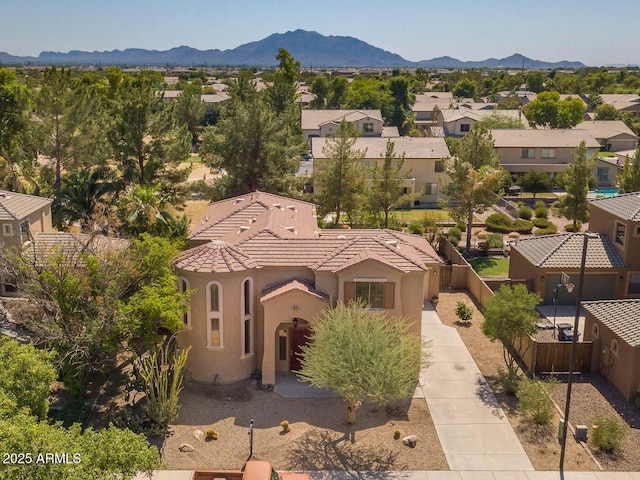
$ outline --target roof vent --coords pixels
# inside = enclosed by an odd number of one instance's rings
[[[296,211],[296,209],[294,205],[288,205],[286,208],[293,211]]]
[[[204,217],[201,223],[202,224],[204,224],[208,222],[209,220],[209,216],[205,216],[207,217]]]
[[[241,226],[240,229],[241,233],[242,231],[246,231],[250,229],[250,227],[248,226]]]
[[[344,235],[338,235],[337,238],[340,239],[345,239],[348,238]]]
[[[273,207],[277,208],[281,208],[282,204],[281,206],[281,203],[275,203],[274,202]]]
[[[241,202],[245,200],[246,199],[242,198],[238,197],[239,198],[236,198],[235,202],[236,204]]]
[[[250,221],[250,223],[255,223],[256,221],[256,217],[253,217]]]
[[[398,241],[396,240],[390,240],[386,241],[386,243],[387,245],[397,247],[398,245]]]
[[[291,232],[294,232],[295,228],[294,226],[285,226],[284,229]]]

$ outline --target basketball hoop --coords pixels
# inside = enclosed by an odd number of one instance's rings
[[[565,286],[567,290],[568,293],[572,293],[575,287],[575,285],[571,283],[567,283]]]

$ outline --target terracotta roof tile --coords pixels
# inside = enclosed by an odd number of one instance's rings
[[[541,268],[570,268],[575,269],[580,268],[583,244],[583,234],[568,233],[528,238],[519,240],[512,248],[520,253],[534,265]],[[587,251],[586,268],[593,269],[625,268],[625,263],[608,237],[603,234],[598,234],[598,238],[589,240]]]
[[[640,348],[640,299],[626,299],[624,300],[611,300],[588,302],[584,302],[583,306],[586,311],[594,315],[595,318],[601,322],[630,346],[636,348]]]
[[[290,291],[296,291],[294,290],[305,292],[324,300],[328,300],[328,296],[314,289],[312,285],[301,280],[294,279],[281,284],[276,285],[264,290],[260,301],[263,302],[281,295]]]
[[[83,265],[84,263],[80,256],[83,253],[88,253],[96,255],[117,250],[124,250],[129,246],[130,242],[124,239],[102,236],[103,235],[74,234],[66,232],[51,232],[49,233],[37,233],[25,249],[26,253],[32,258],[37,259],[37,263],[41,264],[54,255],[63,255],[68,264],[73,265]]]
[[[226,273],[246,270],[259,267],[257,262],[239,248],[224,242],[215,240],[188,250],[179,255],[175,260],[174,264],[177,268],[188,271],[199,272]]]
[[[640,222],[640,192],[634,192],[632,193],[624,194],[611,197],[600,198],[589,201],[591,205],[602,209],[616,216],[629,221]]]
[[[42,208],[52,203],[52,199],[31,195],[22,194],[3,190],[0,190],[0,220],[7,221],[14,221],[23,219]]]

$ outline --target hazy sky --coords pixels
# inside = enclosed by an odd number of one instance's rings
[[[455,1],[405,0],[399,1],[325,0],[321,2],[307,2],[300,0],[4,0],[0,13],[0,50],[16,55],[36,55],[45,50],[64,52],[71,50],[97,51],[131,48],[141,48],[163,50],[183,45],[201,49],[227,49],[277,33],[298,29],[312,30],[325,35],[349,35],[414,61],[447,55],[463,60],[479,60],[491,57],[501,58],[516,53],[544,61],[577,60],[589,65],[622,64],[640,64],[640,0],[459,0]]]

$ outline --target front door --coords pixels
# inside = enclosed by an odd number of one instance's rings
[[[302,347],[308,344],[308,338],[310,334],[310,329],[302,327],[298,327],[291,330],[290,366],[290,370],[297,371],[301,369],[301,361]]]

